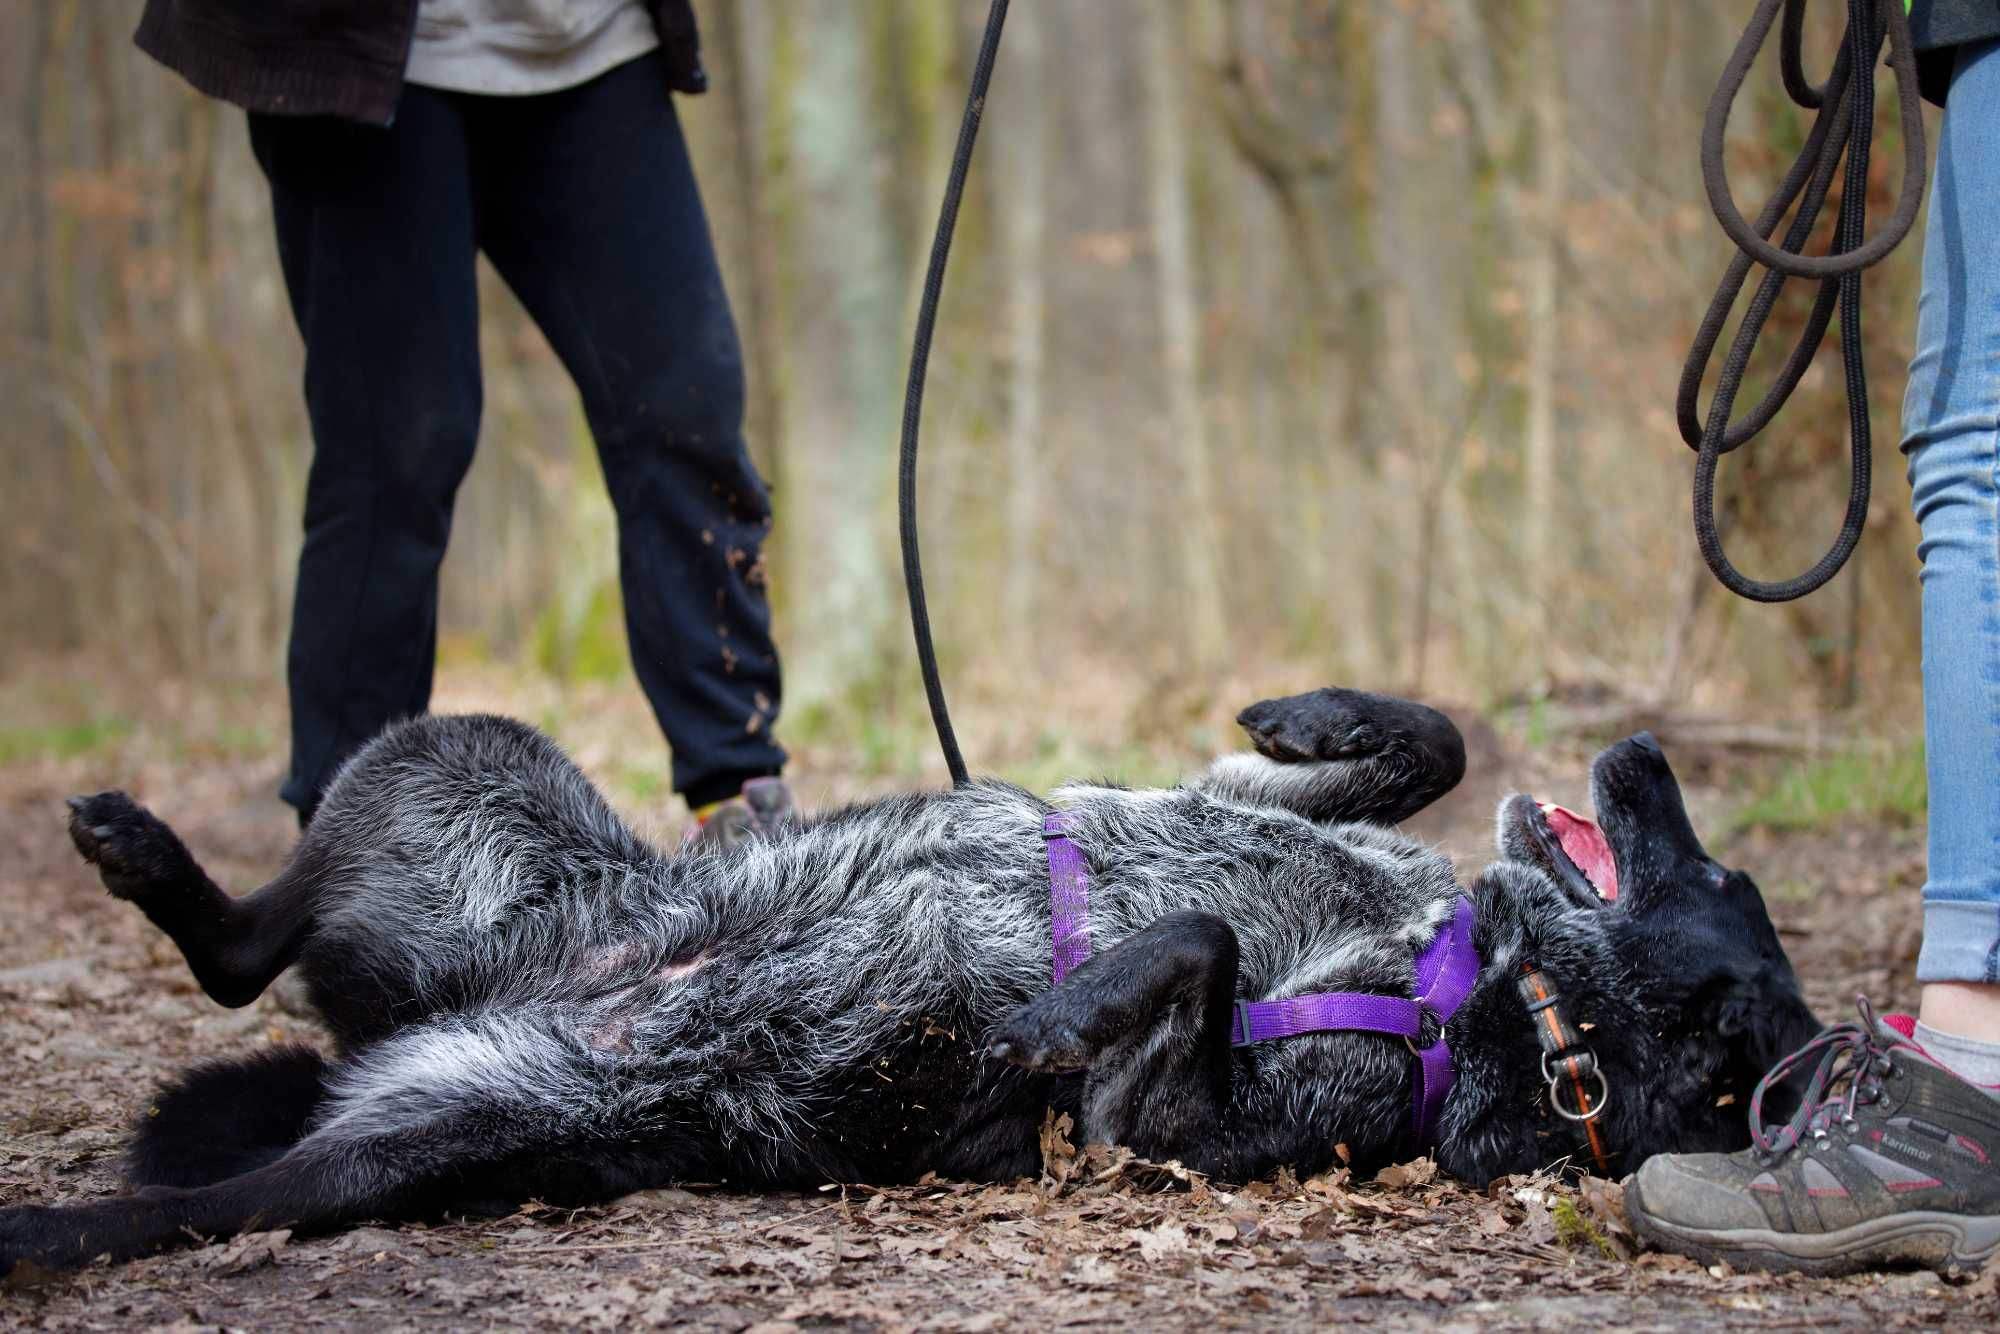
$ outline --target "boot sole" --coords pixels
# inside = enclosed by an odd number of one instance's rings
[[[1657,1248],[1685,1254],[1706,1265],[1724,1261],[1735,1268],[1832,1276],[1874,1269],[1915,1266],[1943,1273],[1977,1272],[2000,1248],[2000,1216],[1913,1210],[1868,1220],[1828,1233],[1797,1233],[1758,1229],[1699,1229],[1664,1222],[1647,1214],[1636,1178],[1626,1189],[1627,1218],[1636,1233]]]

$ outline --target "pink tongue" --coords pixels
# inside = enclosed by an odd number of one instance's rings
[[[1565,852],[1590,881],[1605,901],[1616,900],[1618,893],[1618,876],[1615,858],[1601,829],[1591,820],[1554,804],[1546,804],[1542,810]]]

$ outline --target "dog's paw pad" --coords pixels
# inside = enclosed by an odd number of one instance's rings
[[[69,835],[82,859],[98,868],[108,891],[121,898],[130,898],[152,881],[176,875],[187,856],[177,837],[163,823],[121,791],[69,798]]]
[[[1046,1022],[1024,1017],[1008,1023],[988,1043],[987,1052],[991,1056],[1028,1070],[1047,1073],[1067,1073],[1083,1069],[1089,1064],[1088,1047],[1082,1036],[1069,1026],[1058,1022]]]

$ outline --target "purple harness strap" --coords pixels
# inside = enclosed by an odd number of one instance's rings
[[[1059,985],[1069,971],[1088,958],[1091,952],[1088,928],[1088,872],[1082,853],[1067,836],[1069,821],[1065,814],[1058,812],[1046,817],[1044,827],[1050,873],[1054,983]]]
[[[1420,1148],[1432,1147],[1438,1118],[1454,1076],[1450,1052],[1441,1032],[1437,1041],[1419,1049],[1424,1014],[1434,1015],[1441,1029],[1472,990],[1480,965],[1472,940],[1475,912],[1471,902],[1461,895],[1452,918],[1414,960],[1415,999],[1354,992],[1316,993],[1276,1000],[1237,1000],[1232,1026],[1231,1045],[1240,1046],[1313,1032],[1359,1031],[1403,1038],[1418,1060],[1413,1075],[1413,1126]],[[1044,821],[1051,881],[1053,972],[1055,985],[1090,955],[1087,866],[1081,852],[1068,836],[1072,818],[1065,812],[1053,812]]]

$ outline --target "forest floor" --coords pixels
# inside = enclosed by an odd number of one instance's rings
[[[893,1190],[830,1182],[817,1191],[748,1195],[689,1185],[573,1212],[531,1206],[505,1219],[359,1229],[320,1239],[264,1234],[0,1290],[0,1327],[29,1329],[698,1327],[724,1330],[1309,1327],[1334,1319],[1441,1328],[2000,1325],[1999,1267],[1967,1283],[1910,1273],[1823,1280],[1732,1273],[1632,1247],[1612,1183],[1512,1180],[1484,1194],[1439,1178],[1422,1162],[1367,1183],[1335,1175],[1226,1187],[1048,1136],[1044,1177],[996,1186],[941,1181]],[[293,823],[273,795],[282,759],[269,709],[197,696],[153,701],[150,716],[177,719],[169,729],[102,723],[0,750],[0,1202],[54,1201],[113,1193],[123,1128],[157,1080],[189,1061],[316,1033],[270,995],[240,1011],[221,1011],[200,996],[174,950],[133,910],[104,896],[63,835],[64,794],[125,785],[172,822],[224,885],[256,885],[289,847]],[[1668,740],[1699,827],[1722,858],[1757,874],[1818,1014],[1837,1020],[1862,990],[1886,1010],[1911,1004],[1922,837],[1908,818],[1851,817],[1785,832],[1734,827],[1729,813],[1749,799],[1738,755],[1678,749]],[[1481,728],[1467,785],[1418,826],[1471,869],[1489,854],[1492,803],[1513,787],[1583,807],[1587,744],[1525,744]],[[512,695],[498,702],[550,724],[641,826],[671,837],[671,798],[621,767],[646,719],[616,700],[557,716]],[[829,747],[799,755],[797,786],[809,802],[862,795],[901,782]],[[493,704],[479,689],[440,704]]]

